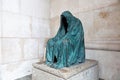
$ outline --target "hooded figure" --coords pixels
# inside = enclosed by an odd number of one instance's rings
[[[49,66],[57,69],[65,67],[69,67],[69,66],[81,63],[85,61],[85,54],[84,37],[84,33],[81,21],[77,18],[72,15],[69,11],[66,11],[61,14],[61,20],[60,27],[56,36],[55,37],[48,40],[46,48],[46,64]]]

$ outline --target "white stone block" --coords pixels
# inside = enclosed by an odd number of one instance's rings
[[[2,11],[2,0],[0,0],[0,11]]]
[[[34,59],[32,60],[26,61],[22,61],[13,63],[5,64],[1,65],[0,72],[1,70],[1,79],[0,80],[15,80],[22,77],[32,74],[32,67],[33,69],[32,64],[35,63],[39,61],[38,59]]]
[[[0,12],[0,37],[2,37],[2,12]]]
[[[48,19],[49,17],[49,0],[21,0],[21,13],[26,15],[38,17]]]
[[[19,3],[20,5],[19,0],[2,0],[3,5],[3,9],[4,11],[8,11],[18,13],[20,11],[20,7]]]
[[[120,74],[119,76],[120,72],[120,52],[110,51],[95,50],[86,50],[86,58],[89,59],[93,59],[98,61],[99,63],[99,77],[105,80],[120,80]],[[97,54],[94,54],[95,53]]]
[[[57,69],[51,68],[46,65],[43,63],[38,63],[32,65],[34,66],[33,71],[32,80],[84,80],[82,79],[87,80],[98,80],[98,65],[96,61],[92,60],[86,60],[85,63],[80,64],[69,67],[66,67],[61,69]]]
[[[50,16],[51,18],[61,15],[62,12],[68,10],[73,13],[75,13],[79,11],[79,0],[78,1],[70,0],[72,1],[66,0],[50,0],[51,3],[50,8],[50,13],[51,11]]]
[[[0,66],[0,80],[2,80],[1,71],[1,63]]]
[[[116,4],[118,5],[115,5],[107,7],[92,11],[91,12],[95,13],[93,14],[94,20],[92,18],[92,14],[91,16],[84,15],[88,18],[83,20],[88,20],[85,24],[89,25],[92,27],[87,27],[87,29],[85,25],[84,28],[85,26],[84,30],[85,28],[85,33],[86,47],[89,48],[101,49],[108,50],[114,50],[119,51],[120,49],[120,40],[119,42],[120,36],[119,38],[120,32],[120,17],[117,16],[120,16],[120,4]],[[92,26],[89,24],[87,23],[90,23],[93,22],[93,26]],[[90,15],[90,13],[88,14]]]
[[[41,70],[39,70],[35,68],[33,68],[33,72],[32,75],[33,73],[32,80],[65,80],[61,78],[53,75],[45,72]]]
[[[13,38],[3,38],[2,41],[2,49],[3,51],[1,55],[2,55],[2,63],[16,62],[17,61],[23,60],[24,56],[23,58],[23,52],[22,54],[23,50],[22,52],[23,45],[23,41],[21,39]]]
[[[44,37],[48,37],[50,35],[50,31],[49,27],[50,29],[49,24],[49,20],[45,20],[37,18],[33,18],[32,21],[32,37],[36,37],[39,38]]]
[[[94,12],[92,11],[88,11],[86,12],[81,12],[77,14],[79,14],[79,18],[81,21],[84,28],[85,37],[85,41],[89,41],[90,38],[91,40],[91,35],[93,35],[93,32],[92,32],[94,28]]]
[[[1,53],[2,55],[2,50],[1,52],[2,47],[1,44],[2,46],[1,41],[1,37],[0,40],[0,66],[1,64],[2,60],[1,57],[2,59]]]
[[[33,59],[38,58],[39,48],[38,44],[39,44],[37,39],[24,39],[24,59]]]
[[[43,59],[45,51],[46,46],[45,46],[47,42],[46,43],[45,38],[41,38],[40,40],[39,38],[39,58]]]
[[[61,0],[63,1],[59,0],[50,0],[50,5],[51,3],[50,7],[50,11],[51,13],[50,17],[52,18],[57,16],[61,14],[63,11],[68,10],[72,12],[73,13],[81,12],[86,11],[88,11],[101,8],[104,7],[115,4],[115,3],[119,3],[119,1],[117,0],[99,0],[101,1],[95,0],[90,1],[88,0],[76,0],[78,1],[70,0],[72,1],[66,0]]]
[[[111,5],[118,3],[120,2],[117,0],[99,0],[101,1],[95,0],[90,1],[88,0],[79,0],[79,9],[80,13],[82,11],[88,11],[101,8]]]
[[[30,18],[26,16],[24,16],[17,14],[8,13],[4,12],[3,15],[3,37],[30,37],[31,35]]]
[[[60,22],[60,16],[56,16],[56,17],[50,19],[50,33],[52,37],[53,35],[53,38],[56,34],[59,28]]]

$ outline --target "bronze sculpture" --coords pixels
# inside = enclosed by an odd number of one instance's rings
[[[49,66],[57,69],[65,67],[69,67],[69,66],[81,63],[85,61],[85,54],[84,37],[84,33],[81,21],[77,18],[72,15],[69,11],[64,11],[61,15],[61,20],[60,27],[56,36],[48,40],[46,48],[46,64]]]

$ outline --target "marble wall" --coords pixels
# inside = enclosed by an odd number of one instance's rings
[[[32,63],[38,62],[38,61],[42,60],[43,56],[44,47],[46,42],[45,42],[47,38],[50,34],[49,25],[49,19],[50,13],[49,4],[50,4],[49,0],[0,0],[0,80],[13,80],[31,74],[32,70]]]
[[[85,33],[85,38],[86,54],[86,58],[98,60],[99,62],[100,78],[102,78],[106,80],[120,80],[120,77],[118,76],[120,73],[120,61],[119,63],[120,57],[120,16],[120,1],[118,0],[99,0],[101,1],[95,0],[91,0],[93,1],[87,0],[76,0],[78,1],[72,0],[51,0],[50,3],[50,31],[51,37],[55,36],[55,35],[58,30],[60,23],[60,15],[63,11],[68,10],[72,12],[73,14],[74,15],[82,21]]]

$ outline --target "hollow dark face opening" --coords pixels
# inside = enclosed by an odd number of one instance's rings
[[[53,63],[56,63],[57,61],[57,59],[55,55],[54,58]]]
[[[65,31],[65,35],[67,32],[68,24],[66,19],[63,15],[62,17],[62,21]]]

